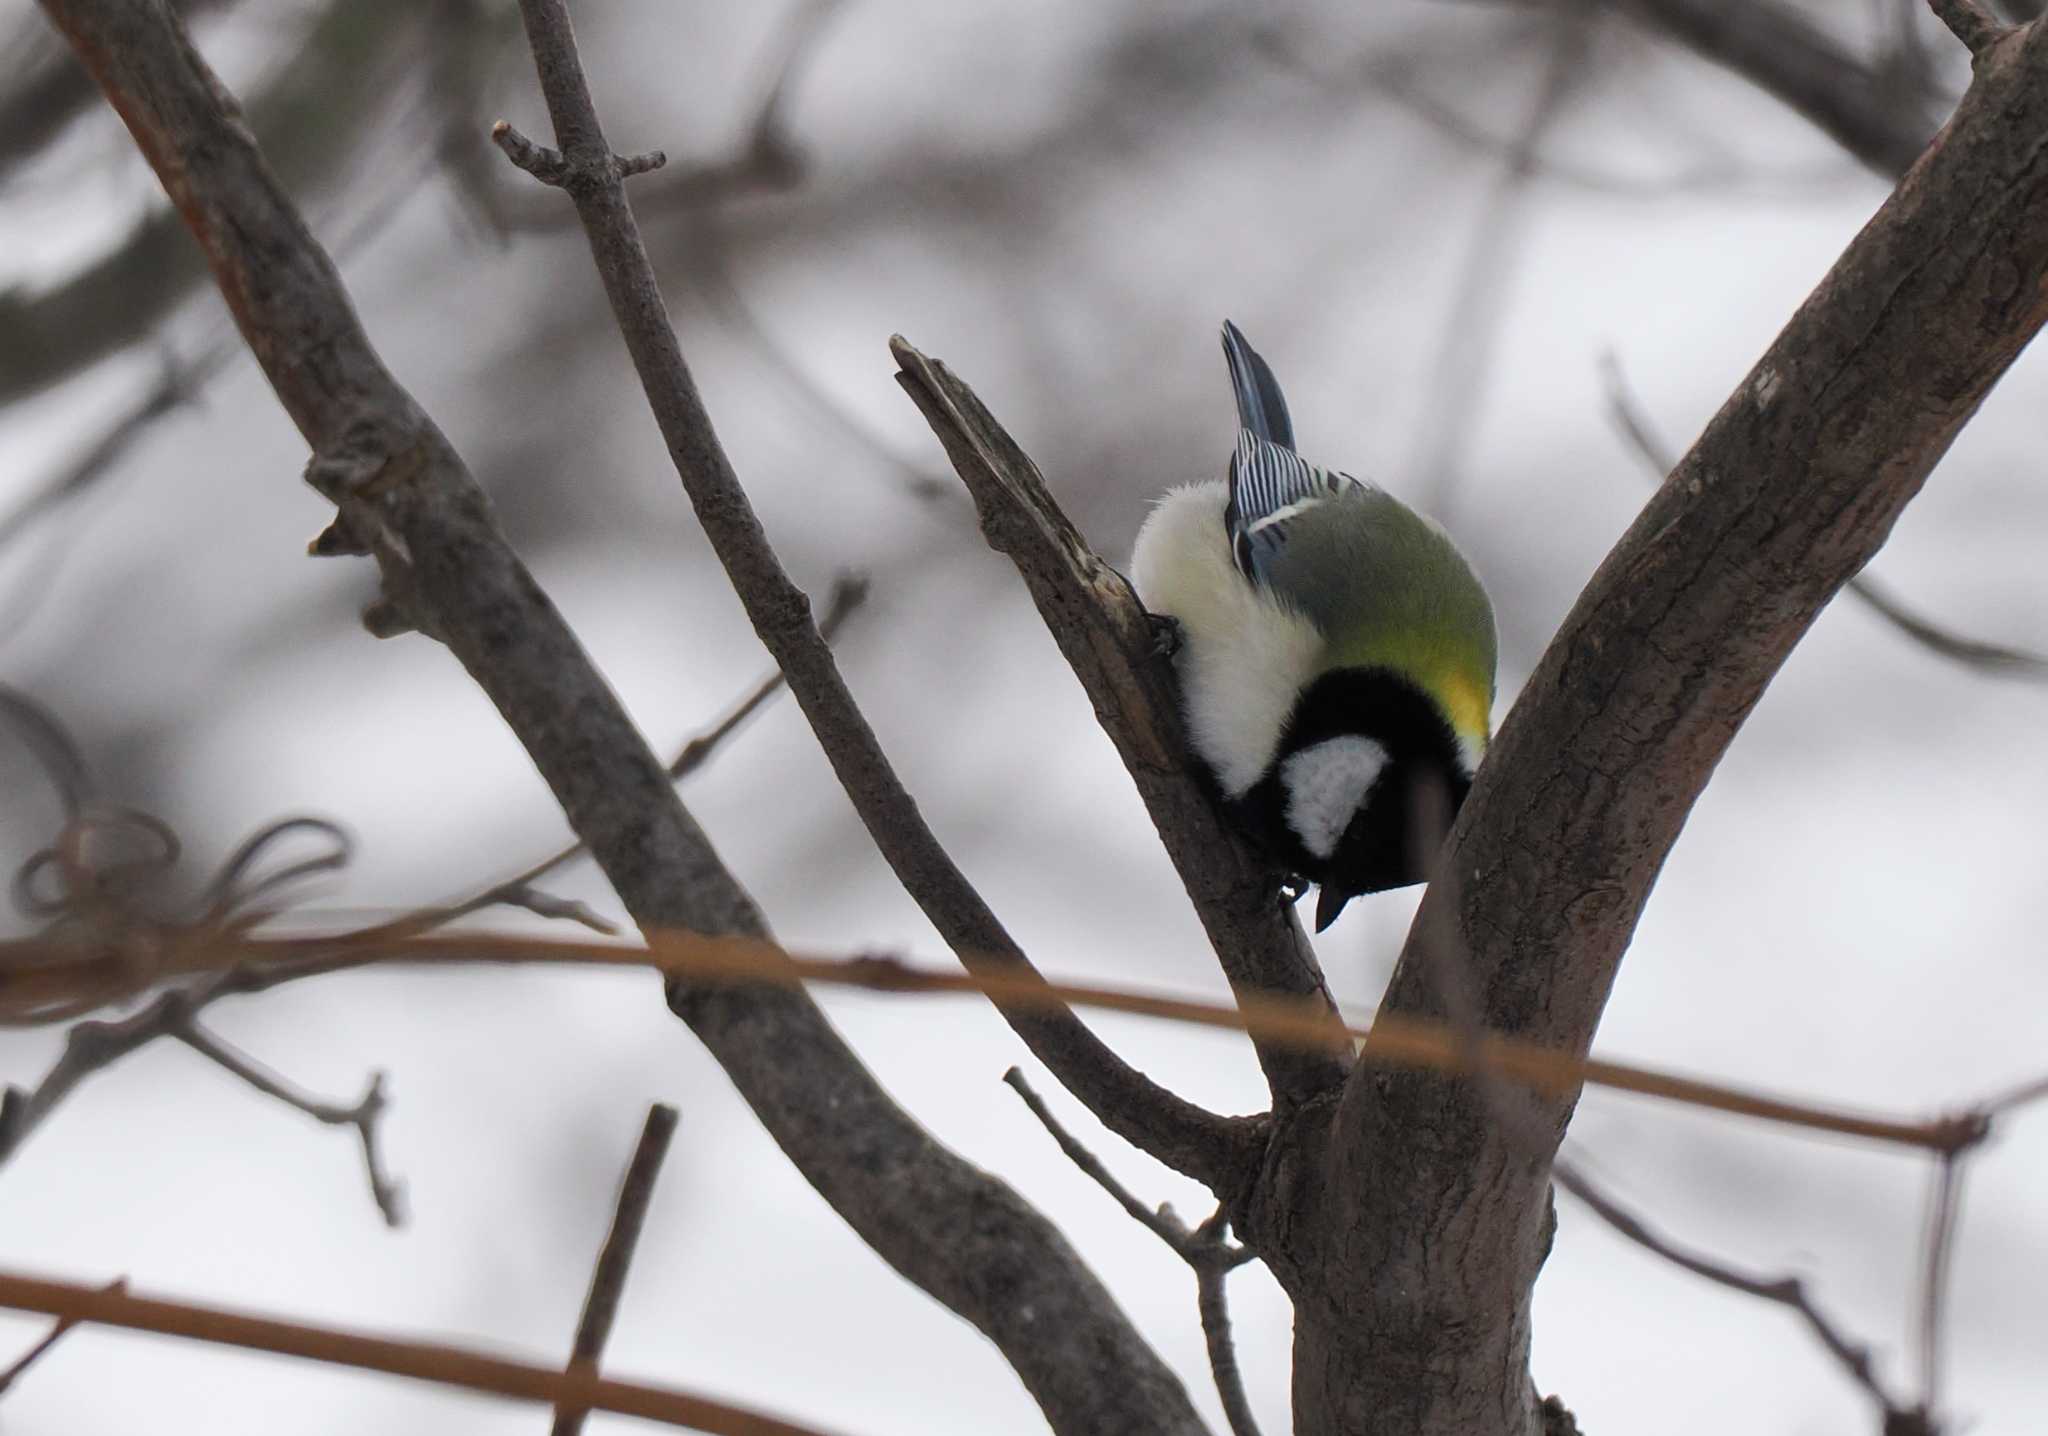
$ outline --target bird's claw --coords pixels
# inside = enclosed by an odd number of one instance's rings
[[[1184,628],[1180,621],[1168,615],[1147,613],[1147,618],[1151,627],[1150,653],[1153,658],[1161,660],[1170,660],[1178,654],[1185,640]]]

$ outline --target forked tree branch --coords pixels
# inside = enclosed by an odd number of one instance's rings
[[[1467,800],[1389,987],[1383,1010],[1406,1017],[1443,1012],[1438,963],[1460,962],[1469,974],[1481,1025],[1567,1051],[1586,1050],[1647,895],[1691,806],[1768,681],[1827,601],[1868,561],[1959,430],[2048,314],[2048,30],[2035,26],[1980,55],[1974,83],[1947,128],[1809,298],[1596,573],[1519,697]],[[1341,1103],[1321,1221],[1301,1222],[1297,1201],[1284,1228],[1238,1222],[1297,1296],[1297,1419],[1308,1432],[1535,1431],[1537,1415],[1526,1377],[1530,1289],[1547,1244],[1548,1164],[1496,1131],[1481,1096],[1467,1084],[1359,1067]],[[1561,1137],[1573,1103],[1552,1101],[1539,1124]]]
[[[766,923],[671,789],[666,774],[549,600],[498,533],[485,499],[450,444],[374,354],[334,268],[268,168],[224,89],[161,0],[44,0],[44,6],[107,94],[203,249],[242,335],[315,454],[306,476],[340,511],[320,550],[375,555],[390,608],[449,647],[508,722],[638,925],[761,936]],[[1183,1389],[1056,1230],[1011,1189],[937,1143],[889,1098],[805,994],[786,989],[680,989],[671,999],[802,1174],[887,1262],[989,1335],[1011,1362],[1059,1432],[1202,1429]],[[565,147],[576,160],[586,138],[571,131]]]
[[[932,831],[898,778],[812,620],[809,600],[781,565],[711,425],[681,351],[622,182],[625,173],[606,141],[580,65],[564,0],[522,0],[522,10],[560,149],[551,164],[535,165],[536,146],[501,121],[493,135],[516,164],[564,190],[576,207],[617,322],[683,486],[761,641],[781,668],[839,781],[892,871],[963,962],[1036,971]],[[1213,1187],[1232,1185],[1251,1157],[1251,1125],[1209,1114],[1134,1071],[1070,1013],[1006,1014],[1021,1038],[1102,1121],[1136,1145]]]

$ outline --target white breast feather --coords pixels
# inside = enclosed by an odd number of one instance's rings
[[[1161,498],[1137,534],[1130,577],[1149,611],[1176,618],[1184,629],[1184,645],[1177,660],[1191,740],[1198,754],[1215,770],[1227,795],[1237,798],[1257,783],[1274,757],[1282,727],[1300,691],[1319,668],[1325,643],[1312,622],[1245,578],[1232,562],[1223,521],[1228,493],[1223,482],[1210,481],[1172,489]]]

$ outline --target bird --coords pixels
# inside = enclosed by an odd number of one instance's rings
[[[1272,369],[1227,319],[1221,335],[1240,425],[1225,477],[1170,488],[1153,506],[1135,539],[1129,575],[1173,665],[1196,769],[1227,817],[1291,875],[1294,898],[1317,885],[1316,931],[1327,929],[1353,897],[1423,882],[1489,744],[1498,660],[1493,606],[1481,581],[1444,529],[1371,481],[1312,466],[1297,454],[1290,411]]]

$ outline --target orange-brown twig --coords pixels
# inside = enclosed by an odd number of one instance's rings
[[[973,974],[923,969],[888,956],[802,957],[762,940],[705,936],[670,930],[646,948],[573,940],[488,933],[413,937],[378,943],[378,962],[576,963],[644,967],[695,980],[792,986],[820,982],[902,994],[981,994],[1001,1007],[1043,1011],[1066,1003],[1238,1031],[1309,1051],[1361,1038],[1360,1060],[1453,1073],[1487,1072],[1554,1095],[1588,1084],[1798,1127],[1943,1153],[1966,1149],[1986,1136],[1989,1121],[1980,1115],[1917,1120],[1861,1113],[1486,1035],[1476,1038],[1449,1023],[1383,1015],[1368,1027],[1334,1023],[1319,1004],[1246,994],[1236,1007],[1094,985],[1043,981],[1034,975],[988,970]],[[91,991],[109,975],[61,950],[38,954],[39,939],[0,944],[0,1016],[20,1002],[44,1001],[70,983]],[[305,959],[334,953],[334,940],[204,938],[181,944],[160,955],[162,976]]]
[[[0,1307],[45,1313],[66,1322],[107,1325],[355,1367],[512,1398],[603,1410],[724,1436],[825,1436],[820,1431],[686,1392],[523,1363],[447,1345],[350,1332],[215,1308],[134,1296],[116,1288],[99,1288],[0,1271]]]

